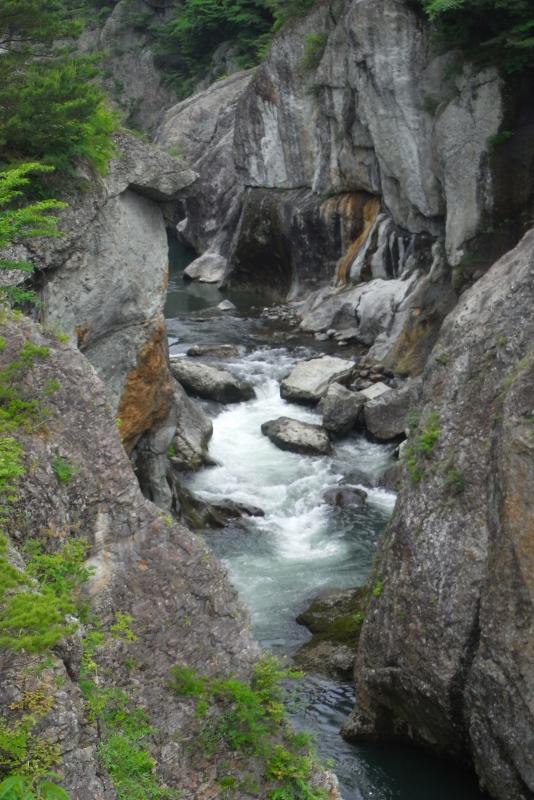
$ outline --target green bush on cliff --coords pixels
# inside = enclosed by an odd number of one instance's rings
[[[507,73],[516,72],[534,66],[534,6],[531,0],[421,0],[424,9],[431,21],[435,24],[439,39],[445,48],[460,48],[469,57],[482,62],[495,64],[502,67]]]
[[[213,54],[220,44],[229,43],[232,47],[232,55],[240,68],[252,67],[263,58],[274,33],[292,18],[306,14],[314,4],[315,0],[186,0],[173,8],[169,19],[161,24],[154,24],[152,28],[158,65],[169,75],[176,89],[182,96],[186,96],[209,71]]]
[[[104,171],[112,152],[110,134],[115,126],[114,116],[106,109],[102,92],[94,82],[98,72],[94,59],[77,55],[66,47],[65,42],[74,40],[82,29],[73,4],[59,0],[4,0],[0,9],[0,46],[2,50],[0,61],[0,162],[6,164],[30,159],[43,161],[64,172],[71,172],[77,160],[83,159],[99,171]]]
[[[177,695],[194,699],[196,703],[196,715],[199,720],[198,744],[210,758],[228,749],[242,759],[239,769],[251,770],[252,758],[260,765],[262,780],[267,783],[267,797],[271,800],[326,800],[324,790],[310,787],[310,779],[319,766],[310,747],[310,736],[302,733],[293,734],[285,722],[283,680],[301,675],[281,668],[273,657],[264,657],[257,664],[250,684],[232,677],[223,679],[201,676],[187,666],[175,667],[171,672],[170,687]],[[223,775],[218,781],[227,785],[240,785],[240,781],[236,776]]]

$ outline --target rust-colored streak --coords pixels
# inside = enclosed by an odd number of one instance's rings
[[[165,329],[164,323],[162,319],[155,324],[151,337],[140,350],[136,367],[131,370],[127,377],[118,409],[118,417],[121,421],[120,433],[125,448],[129,453],[141,435],[149,430],[158,422],[164,419],[168,412],[172,398],[172,390],[167,360]]]
[[[91,321],[85,321],[85,322],[77,326],[76,325],[77,346],[82,352],[87,340],[88,335],[91,329]]]
[[[336,271],[336,283],[341,286],[347,285],[349,276],[350,268],[359,251],[366,241],[373,225],[380,210],[380,202],[378,198],[372,197],[365,202],[363,209],[363,225],[361,231],[358,236],[350,245],[344,256],[339,261]]]

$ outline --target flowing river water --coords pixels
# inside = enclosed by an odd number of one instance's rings
[[[320,591],[364,584],[376,550],[377,541],[392,512],[396,496],[378,486],[378,479],[391,459],[392,447],[367,442],[361,435],[341,440],[330,457],[311,458],[281,451],[260,433],[264,421],[285,415],[311,422],[319,422],[317,412],[280,399],[279,381],[297,361],[310,356],[318,349],[313,340],[303,341],[260,317],[251,297],[230,296],[242,312],[201,313],[224,299],[214,286],[184,283],[182,273],[192,254],[171,241],[171,270],[166,315],[171,356],[181,357],[192,343],[238,343],[241,355],[218,364],[254,383],[257,397],[247,402],[223,407],[208,403],[203,405],[213,419],[214,431],[209,452],[217,464],[188,477],[188,487],[206,499],[214,501],[229,499],[261,508],[266,515],[207,536],[210,546],[226,566],[230,578],[250,610],[255,637],[264,648],[288,656],[311,635],[294,619]],[[343,740],[338,731],[355,702],[352,685],[310,675],[300,682],[296,701],[289,708],[293,725],[316,733],[316,748],[322,757],[330,760],[339,779],[344,800],[483,800],[473,777],[456,767],[408,747],[387,745],[353,745]],[[368,491],[367,505],[339,514],[323,501],[324,492],[346,477]]]

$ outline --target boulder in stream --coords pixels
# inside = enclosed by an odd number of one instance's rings
[[[208,444],[213,433],[213,426],[211,421],[201,408],[188,397],[184,389],[178,381],[173,381],[173,390],[177,413],[176,428],[169,455],[174,466],[183,470],[195,470],[205,465],[214,464],[208,453]]]
[[[198,397],[215,401],[223,404],[240,402],[245,400],[249,400],[255,397],[254,387],[248,382],[244,381],[225,370],[221,370],[202,363],[192,363],[185,359],[180,358],[171,360],[171,372],[185,389],[187,393]]]
[[[321,357],[302,362],[296,365],[291,372],[282,382],[280,388],[281,397],[286,400],[304,404],[316,404],[326,393],[330,384],[348,382],[351,378],[355,369],[353,361],[326,355]]]
[[[356,648],[368,600],[368,592],[365,586],[323,593],[314,599],[308,608],[298,616],[296,621],[308,628],[313,635],[311,640],[298,650],[294,657],[297,664],[312,673],[319,673],[343,680],[351,679],[356,655]]]
[[[192,280],[207,283],[219,283],[223,280],[228,260],[217,253],[206,252],[188,265],[184,271],[184,276]]]
[[[239,357],[241,353],[239,346],[230,344],[205,343],[207,344],[199,344],[191,346],[187,351],[187,356],[192,357],[225,358],[230,358]]]
[[[367,492],[362,489],[353,486],[343,485],[328,490],[324,495],[325,502],[337,508],[344,508],[365,505],[367,498]]]
[[[413,379],[398,389],[385,392],[366,403],[364,410],[365,426],[370,434],[379,441],[389,441],[397,439],[405,435],[405,431],[407,427],[407,417],[410,409],[417,407],[418,402],[421,391],[421,379]],[[376,384],[369,389],[373,389],[381,384]]]
[[[341,435],[349,433],[355,426],[362,410],[365,400],[364,396],[360,393],[353,392],[338,383],[334,383],[329,386],[325,395],[319,403],[319,409],[323,416],[323,425],[327,431],[334,434]]]
[[[263,423],[260,430],[280,449],[306,455],[327,455],[331,449],[330,441],[327,433],[322,426],[303,422],[287,417],[278,417],[280,418]]]

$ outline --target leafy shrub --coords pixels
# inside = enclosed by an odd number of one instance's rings
[[[531,0],[421,0],[424,10],[435,25],[441,44],[447,48],[460,48],[470,57],[484,63],[492,63],[503,67],[507,73],[516,72],[534,66],[534,7]]]
[[[68,800],[68,796],[66,792],[53,781],[58,780],[58,776],[52,773],[47,776],[38,780],[28,778],[22,775],[11,775],[0,782],[0,800]]]
[[[328,35],[325,31],[317,34],[309,34],[305,40],[303,56],[301,60],[301,65],[304,70],[311,70],[317,68],[323,56],[326,46],[328,38]]]
[[[263,766],[263,777],[270,787],[267,796],[272,800],[325,800],[326,796],[322,790],[312,789],[308,783],[318,763],[310,749],[310,737],[305,734],[294,734],[285,726],[283,680],[301,675],[282,668],[274,658],[267,657],[258,661],[250,685],[235,678],[211,679],[199,675],[188,667],[177,667],[172,670],[170,686],[178,695],[193,698],[197,701],[197,716],[202,721],[197,740],[205,753],[213,757],[222,746],[242,755],[246,765],[250,764],[250,758],[257,758]],[[228,784],[228,775],[220,779]]]
[[[66,459],[60,456],[58,456],[53,459],[51,466],[54,473],[59,483],[66,483],[70,482],[74,474],[73,468]]]
[[[425,461],[429,459],[439,439],[441,432],[440,424],[438,415],[434,412],[430,412],[423,423],[414,416],[411,421],[412,437],[406,448],[406,467],[413,483],[416,484],[420,482],[425,472]]]

